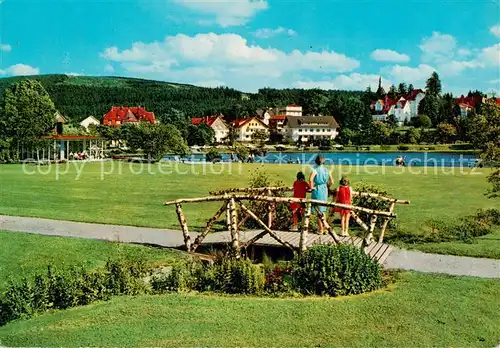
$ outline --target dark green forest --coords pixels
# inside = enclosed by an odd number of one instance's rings
[[[207,116],[222,113],[230,120],[239,117],[253,116],[256,109],[264,107],[279,107],[292,103],[296,103],[303,106],[304,112],[314,114],[323,113],[333,114],[341,123],[343,119],[338,102],[352,98],[353,107],[360,107],[359,101],[363,100],[363,114],[367,116],[369,101],[363,99],[367,96],[362,92],[289,89],[280,90],[267,88],[259,90],[256,94],[242,92],[229,88],[207,88],[188,85],[131,78],[111,77],[90,77],[59,75],[41,75],[26,77],[14,77],[0,79],[0,96],[5,88],[22,79],[31,79],[38,80],[48,92],[56,107],[70,122],[76,124],[90,115],[96,116],[99,120],[113,105],[134,106],[143,106],[149,111],[153,111],[158,119],[162,122],[174,122],[202,116]]]

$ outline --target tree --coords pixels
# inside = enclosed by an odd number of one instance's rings
[[[54,129],[55,122],[55,118],[54,114],[56,110],[54,104],[49,95],[42,85],[38,81],[32,80],[23,80],[6,89],[4,96],[3,111],[4,115],[0,119],[0,135],[3,134],[6,138],[15,137],[17,140],[24,141],[31,138],[37,138],[48,133]]]
[[[436,95],[428,94],[423,98],[418,107],[418,113],[426,115],[431,119],[433,125],[436,125],[440,123],[440,104],[439,99]]]
[[[455,137],[457,133],[457,131],[455,127],[451,124],[447,123],[440,123],[437,128],[436,131],[436,135],[438,140],[442,143],[448,143],[452,141],[453,137]]]
[[[173,153],[181,155],[185,155],[189,153],[189,150],[179,130],[173,126],[168,124],[150,124],[142,121],[140,124],[130,129],[126,138],[127,143],[131,148],[138,149],[142,149],[145,155],[149,158],[158,160],[167,153]]]
[[[422,114],[413,118],[412,119],[412,124],[414,127],[421,128],[429,128],[432,126],[432,122],[430,118],[426,115]]]
[[[493,101],[484,102],[482,109],[482,115],[475,115],[470,121],[470,130],[468,136],[471,142],[475,148],[481,149],[481,158],[486,162],[491,163],[494,168],[495,168],[488,177],[488,181],[492,186],[489,191],[488,194],[490,198],[500,197],[500,107]]]
[[[426,88],[427,94],[434,96],[439,96],[441,92],[442,87],[441,86],[441,82],[438,73],[434,71],[431,75],[431,76],[427,81]]]
[[[254,132],[251,137],[252,141],[256,142],[260,145],[262,146],[264,143],[269,137],[267,131],[262,130],[258,130]]]
[[[215,138],[215,131],[209,126],[205,123],[201,123],[199,126],[191,125],[187,128],[187,144],[190,146],[196,145],[203,146],[212,144]]]
[[[384,88],[382,86],[382,82],[381,77],[379,77],[379,81],[377,91],[376,90],[377,99],[379,99],[386,95]]]
[[[389,139],[392,131],[391,130],[385,123],[378,121],[374,121],[370,129],[369,134],[369,143],[374,144],[382,145],[387,144],[389,143]]]
[[[344,127],[340,129],[339,134],[337,140],[340,144],[345,145],[351,145],[354,141],[356,137],[356,132],[348,128]]]
[[[396,99],[397,95],[397,93],[396,89],[394,85],[391,85],[387,93],[387,96],[391,99]]]
[[[409,84],[408,87],[408,94],[410,94],[414,89],[414,88],[413,84]]]
[[[342,126],[350,129],[356,131],[368,130],[370,128],[372,121],[372,117],[369,109],[359,98],[351,97],[345,101],[343,105],[343,109]]]
[[[405,142],[409,144],[417,144],[420,142],[422,134],[420,130],[421,129],[414,128],[410,128],[406,133],[406,140]]]
[[[392,114],[388,116],[386,121],[387,125],[388,125],[392,128],[396,128],[398,125],[398,120],[394,114]]]
[[[399,97],[403,97],[407,95],[408,93],[408,88],[406,84],[407,83],[401,82],[403,83],[399,83],[398,88],[398,95]]]

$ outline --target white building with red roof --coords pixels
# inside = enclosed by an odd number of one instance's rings
[[[249,118],[244,118],[238,119],[232,122],[232,125],[236,132],[236,140],[242,142],[249,142],[253,140],[253,135],[259,132],[263,132],[268,135],[269,133],[269,128],[263,121],[256,117]]]
[[[143,107],[135,107],[117,106],[113,106],[110,111],[103,116],[103,125],[110,126],[120,126],[127,123],[136,124],[140,122],[148,122],[155,125],[156,121],[154,113],[146,111]]]
[[[425,92],[421,89],[417,89],[412,91],[407,95],[398,99],[390,99],[387,95],[382,99],[372,101],[370,107],[373,120],[382,121],[386,121],[389,115],[394,115],[397,120],[399,125],[402,125],[407,119],[408,121],[413,117],[418,116],[418,106],[425,96]]]
[[[216,115],[218,116],[213,116],[197,118],[192,118],[191,123],[196,126],[201,125],[199,124],[205,123],[213,129],[215,133],[215,140],[217,143],[221,143],[225,141],[229,134],[229,128],[224,120],[223,115]]]

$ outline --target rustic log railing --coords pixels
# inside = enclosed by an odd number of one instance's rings
[[[395,203],[406,204],[410,202],[387,198],[374,194],[366,194],[370,196],[391,201],[391,209],[387,211],[375,210],[363,207],[316,200],[306,198],[282,197],[272,196],[273,192],[291,190],[286,187],[270,187],[261,189],[234,189],[210,193],[212,194],[224,192],[222,194],[196,198],[179,199],[162,203],[166,206],[175,205],[178,218],[184,238],[186,249],[190,252],[195,252],[210,231],[214,223],[226,212],[226,222],[231,240],[232,250],[236,257],[240,256],[241,246],[239,236],[239,229],[237,204],[245,218],[252,218],[265,230],[242,244],[245,248],[267,235],[271,237],[282,245],[296,252],[303,252],[307,247],[310,217],[312,208],[320,206],[333,207],[351,210],[354,221],[358,223],[365,232],[364,245],[370,244],[373,240],[373,234],[378,216],[385,219],[383,225],[384,230],[387,225],[386,221],[397,216],[393,211]],[[302,203],[306,208],[298,248],[281,238],[279,234],[272,230],[272,218],[275,206],[280,203]],[[223,202],[223,206],[209,219],[203,232],[197,236],[193,244],[191,241],[186,218],[182,210],[182,203],[216,202]],[[241,201],[256,201],[266,203],[269,210],[267,224],[247,207]],[[319,214],[320,218],[329,234],[338,245],[342,241],[327,221],[325,214]],[[370,216],[369,226],[358,217],[359,211]],[[383,230],[380,235],[383,239]],[[361,195],[365,193],[354,193]],[[247,194],[240,193],[247,192]]]

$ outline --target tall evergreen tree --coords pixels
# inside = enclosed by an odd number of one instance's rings
[[[406,84],[407,83],[401,82],[403,83],[399,83],[398,88],[398,95],[399,97],[403,97],[407,95],[408,93],[408,88]]]
[[[427,81],[426,88],[427,94],[429,94],[435,96],[439,96],[441,92],[442,88],[440,79],[438,73],[434,71],[431,75],[431,76]]]
[[[378,86],[376,93],[377,94],[377,98],[379,98],[379,99],[385,96],[386,93],[385,92],[384,88],[382,86],[382,81],[381,77],[379,77],[379,81]]]
[[[411,93],[414,89],[413,83],[412,85],[411,82],[408,86],[408,93]]]
[[[387,96],[392,99],[395,99],[397,97],[397,93],[396,89],[394,85],[391,85],[387,93]]]

